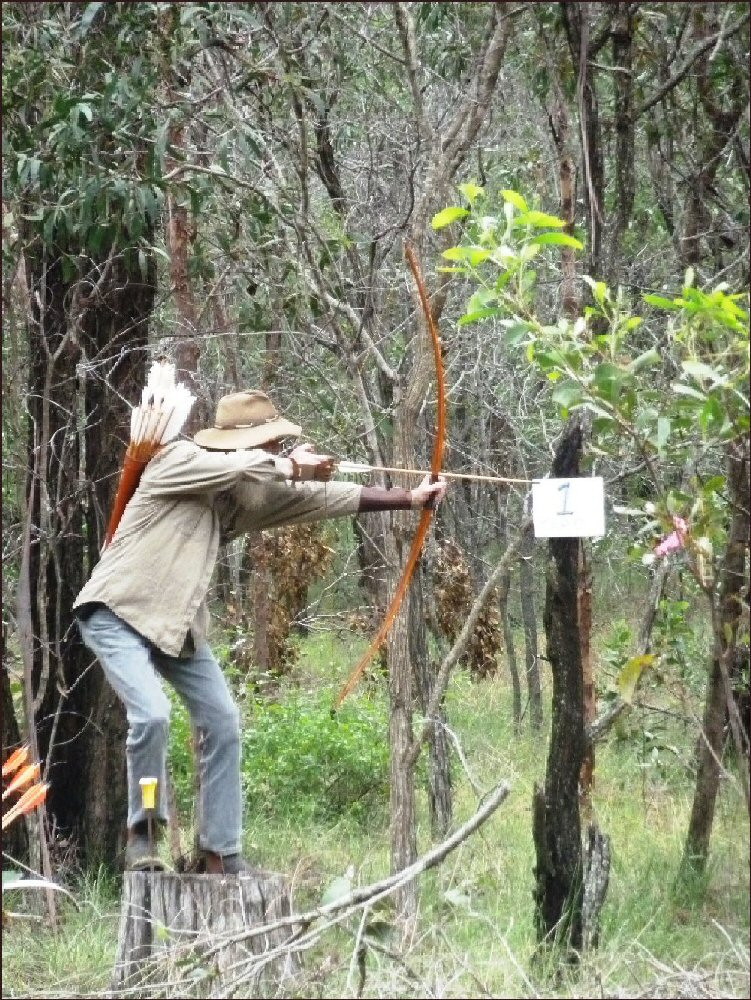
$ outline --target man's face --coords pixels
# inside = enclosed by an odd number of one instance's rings
[[[275,455],[280,453],[282,449],[283,443],[283,439],[276,439],[261,446],[263,450]]]

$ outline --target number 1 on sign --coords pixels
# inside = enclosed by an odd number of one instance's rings
[[[570,515],[574,512],[568,509],[567,508],[569,495],[570,483],[568,481],[561,484],[558,488],[558,493],[563,492],[563,506],[558,512],[558,516],[565,515]]]

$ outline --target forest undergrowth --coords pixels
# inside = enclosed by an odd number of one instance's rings
[[[447,716],[452,736],[456,826],[472,815],[485,795],[503,779],[512,786],[509,797],[486,823],[421,880],[418,920],[407,936],[397,930],[388,904],[377,912],[377,930],[361,962],[353,961],[360,916],[324,933],[292,979],[267,983],[263,995],[293,997],[745,997],[749,995],[749,819],[730,764],[720,790],[709,868],[700,885],[678,888],[676,880],[691,801],[693,754],[700,700],[689,682],[666,687],[653,680],[625,722],[597,750],[592,816],[611,839],[613,860],[599,947],[575,967],[561,965],[536,947],[532,903],[534,855],[531,810],[533,784],[544,779],[546,732],[531,733],[527,717],[516,734],[511,718],[511,685],[503,667],[496,677],[475,683],[465,671],[456,674],[447,699]],[[328,709],[356,651],[356,638],[315,632],[303,640],[295,672],[281,684],[273,701],[257,699],[241,677],[234,677],[245,715],[246,854],[256,864],[290,876],[296,911],[316,907],[337,879],[364,886],[388,875],[388,783],[387,716],[383,683],[372,679],[359,690],[335,720]],[[64,900],[56,933],[42,920],[41,900],[7,895],[3,956],[2,997],[95,997],[107,995],[116,952],[120,879],[106,871],[79,873],[71,862],[60,871],[78,906]],[[190,844],[192,774],[187,723],[177,704],[173,713],[172,764],[180,807],[183,844]],[[421,795],[418,850],[421,854],[431,846],[426,800]],[[600,645],[601,663],[619,639],[619,622],[612,622]]]

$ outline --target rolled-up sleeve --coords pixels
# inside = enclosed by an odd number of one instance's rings
[[[263,530],[287,524],[307,523],[357,514],[360,506],[360,496],[362,488],[359,484],[337,481],[325,483],[308,482],[295,484],[268,482],[261,484],[243,481],[217,499],[216,507],[220,514],[224,537],[228,539],[249,531]]]

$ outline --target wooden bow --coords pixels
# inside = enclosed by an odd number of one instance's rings
[[[400,608],[419,560],[421,552],[433,516],[433,505],[428,505],[423,509],[405,568],[380,628],[339,694],[336,704],[337,709],[353,689],[373,657],[385,640]],[[425,315],[433,346],[437,383],[437,423],[430,470],[432,483],[436,481],[441,471],[446,434],[446,414],[445,377],[439,331],[431,310],[421,271],[414,248],[410,243],[405,243],[405,256],[413,274],[422,308]]]

